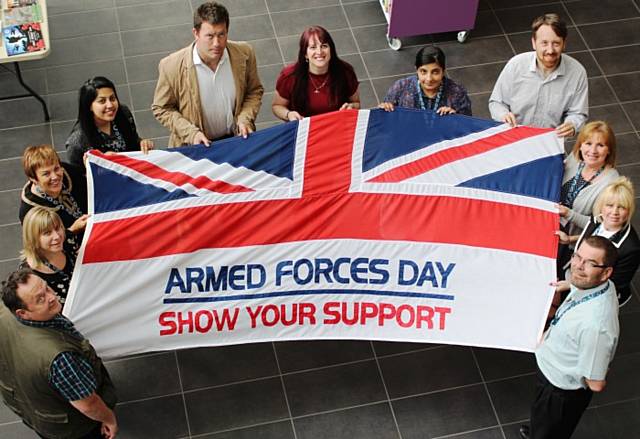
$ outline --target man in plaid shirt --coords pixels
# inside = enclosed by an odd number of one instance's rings
[[[11,274],[2,285],[2,299],[5,306],[0,305],[0,388],[5,404],[22,418],[25,423],[44,438],[114,438],[119,428],[112,408],[116,401],[115,392],[108,374],[92,346],[75,328],[73,323],[60,314],[62,307],[56,295],[46,282],[29,270],[21,270]]]

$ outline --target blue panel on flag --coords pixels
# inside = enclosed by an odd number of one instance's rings
[[[560,196],[561,176],[564,168],[563,161],[563,155],[557,155],[532,161],[524,164],[472,179],[458,185],[458,186],[485,189],[528,196],[558,202]]]
[[[141,183],[131,178],[102,167],[94,163],[90,163],[94,182],[94,209],[95,213],[101,213],[147,205],[184,198],[193,196],[180,189],[169,192],[161,188],[152,185]]]
[[[291,122],[251,133],[248,138],[234,137],[214,142],[212,147],[206,148],[199,146],[193,146],[170,149],[166,151],[183,154],[193,160],[205,159],[217,163],[228,163],[236,167],[243,167],[255,171],[261,171],[284,178],[293,179],[293,163],[298,122]]]
[[[428,146],[446,140],[453,139],[482,131],[502,124],[497,122],[460,115],[439,116],[435,112],[409,109],[398,108],[394,111],[388,113],[380,109],[370,111],[364,151],[363,164],[363,173],[385,162]]]

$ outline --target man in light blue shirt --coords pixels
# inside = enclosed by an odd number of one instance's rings
[[[617,257],[617,251],[608,239],[598,236],[592,236],[585,239],[571,258],[571,291],[557,311],[535,354],[538,368],[535,400],[531,410],[531,427],[522,426],[520,432],[521,438],[544,439],[561,439],[570,437],[592,397],[593,393],[602,391],[606,383],[606,374],[615,352],[619,337],[618,302],[614,284],[609,280]]]

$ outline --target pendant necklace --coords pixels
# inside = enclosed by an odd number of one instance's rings
[[[320,93],[320,89],[322,89],[326,84],[328,80],[328,76],[326,77],[322,83],[318,86],[311,75],[309,75],[309,78],[314,89],[314,92],[312,93],[318,94]]]

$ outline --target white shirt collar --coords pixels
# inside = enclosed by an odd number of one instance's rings
[[[209,68],[202,60],[198,53],[196,45],[194,43],[192,52],[193,56],[193,61],[194,65],[200,65],[205,66]],[[218,64],[218,67],[222,65],[229,59],[228,50],[225,46],[225,49],[221,58]]]

